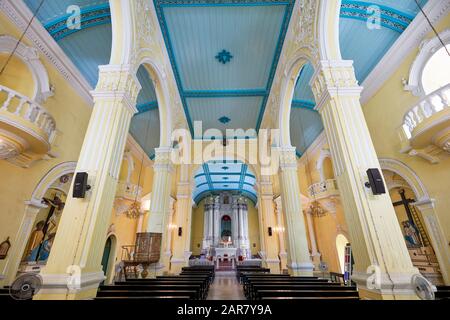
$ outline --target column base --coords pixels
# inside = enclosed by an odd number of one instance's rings
[[[291,262],[291,263],[287,265],[289,274],[293,276],[313,276],[314,265],[310,262],[300,263]]]
[[[80,275],[60,274],[41,274],[43,282],[43,286],[33,298],[35,300],[79,300],[92,299],[96,297],[99,284],[106,279],[102,271],[98,272],[84,273]]]
[[[351,280],[356,283],[362,299],[373,300],[418,300],[420,299],[415,292],[415,288],[412,282],[412,276],[417,275],[423,279],[426,280],[422,275],[415,273],[402,273],[392,274],[382,273],[378,275],[354,272]],[[430,287],[435,291],[437,288],[430,283]]]
[[[286,252],[283,252],[279,253],[280,263],[280,265],[281,273],[282,271],[287,269],[287,254]]]
[[[170,272],[173,274],[180,274],[182,270],[183,267],[185,267],[189,266],[189,259],[192,254],[192,252],[185,252],[183,257],[178,258],[174,257],[171,259],[171,263]]]
[[[280,260],[278,259],[265,259],[264,262],[266,266],[266,267],[270,269],[270,273],[275,274],[280,274]]]
[[[162,265],[163,269],[163,272],[169,272],[170,268],[170,262],[172,257],[172,253],[169,251],[163,253],[161,258],[160,259],[159,264]]]

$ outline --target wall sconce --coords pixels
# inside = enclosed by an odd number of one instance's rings
[[[143,200],[141,203],[141,211],[144,212],[148,212],[150,209],[150,200]]]
[[[268,227],[268,235],[271,236],[272,236],[273,232],[272,231],[272,227]]]
[[[282,233],[285,232],[285,228],[282,226],[276,226],[275,228],[274,226],[274,231],[278,233]]]
[[[178,236],[181,237],[182,235],[182,227],[179,227],[178,230]]]

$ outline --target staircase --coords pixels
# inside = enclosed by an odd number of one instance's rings
[[[430,281],[433,285],[439,286],[444,284],[441,272],[440,271],[438,262],[434,252],[431,246],[426,247],[416,248],[410,248],[408,249],[413,265],[418,268],[421,274]]]

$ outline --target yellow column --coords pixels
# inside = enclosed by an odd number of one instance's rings
[[[265,264],[271,271],[271,273],[280,273],[280,261],[278,257],[278,251],[277,236],[275,232],[276,223],[275,210],[273,200],[273,192],[272,183],[269,176],[262,176],[261,180],[258,184],[259,202],[259,214],[261,217],[260,221],[262,224],[262,232],[261,236],[264,244],[264,255],[263,260]],[[272,235],[269,235],[269,228],[272,228]]]
[[[135,75],[127,65],[109,65],[100,67],[100,73],[98,85],[92,94],[95,102],[93,110],[78,162],[76,172],[86,172],[90,175],[88,181],[91,188],[85,199],[76,199],[71,196],[71,190],[62,215],[57,234],[46,266],[41,273],[44,285],[35,299],[79,299],[95,297],[98,285],[105,277],[102,271],[101,262],[103,253],[117,185],[119,172],[131,119],[136,110],[135,105],[140,86]]]
[[[285,247],[285,225],[283,220],[283,216],[282,205],[281,196],[275,199],[276,216],[277,222],[277,229],[279,245],[279,250],[280,266],[281,270],[285,270],[287,267],[287,253]]]
[[[171,191],[173,171],[173,165],[171,157],[172,148],[168,147],[155,149],[155,159],[154,170],[153,187],[152,191],[150,211],[147,224],[147,232],[154,233],[158,233],[162,234],[162,246],[160,262],[156,268],[150,268],[158,273],[170,270],[171,247],[167,248],[167,243],[168,239],[171,235],[171,230],[169,230],[169,217],[172,209],[170,193]]]
[[[177,274],[181,272],[182,267],[188,266],[189,260],[192,253],[190,250],[190,236],[191,228],[192,206],[192,184],[190,180],[190,171],[188,165],[180,165],[180,180],[177,185],[177,199],[176,206],[175,223],[181,230],[181,234],[180,236],[177,229],[175,232],[173,246],[173,255],[171,261],[171,272]]]
[[[317,103],[317,110],[321,114],[332,155],[335,173],[339,188],[351,239],[352,249],[356,265],[353,274],[353,280],[358,282],[360,293],[363,297],[382,299],[399,299],[416,298],[411,284],[412,276],[420,273],[413,266],[404,241],[389,195],[373,195],[371,190],[364,186],[368,179],[366,170],[370,168],[378,168],[381,172],[378,159],[364,117],[359,100],[362,88],[358,86],[351,61],[320,61],[318,69],[311,82]]]
[[[300,196],[300,190],[297,171],[297,162],[295,148],[291,147],[284,147],[280,149],[280,181],[282,202],[283,210],[285,217],[287,243],[288,261],[288,267],[289,273],[293,275],[312,276],[314,267],[310,259],[306,230],[303,215]]]

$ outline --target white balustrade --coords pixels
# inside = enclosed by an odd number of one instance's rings
[[[334,195],[337,193],[338,189],[337,183],[335,179],[327,179],[329,180],[322,181],[318,183],[312,184],[308,189],[309,197],[317,199],[324,198],[328,196]]]
[[[47,140],[51,143],[54,137],[56,130],[56,122],[49,112],[43,107],[34,101],[19,93],[7,87],[0,85],[0,104],[1,106],[0,111],[8,112],[25,120],[35,125],[40,129],[44,131],[47,136]]]
[[[119,181],[118,184],[117,188],[116,197],[122,198],[133,201],[137,198],[138,201],[140,201],[142,196],[143,189],[139,186],[131,183],[127,183],[126,181]]]
[[[406,113],[404,118],[403,127],[408,138],[410,139],[415,128],[421,124],[422,122],[441,111],[447,108],[450,108],[450,84],[447,85],[431,93],[424,98],[415,105]]]

